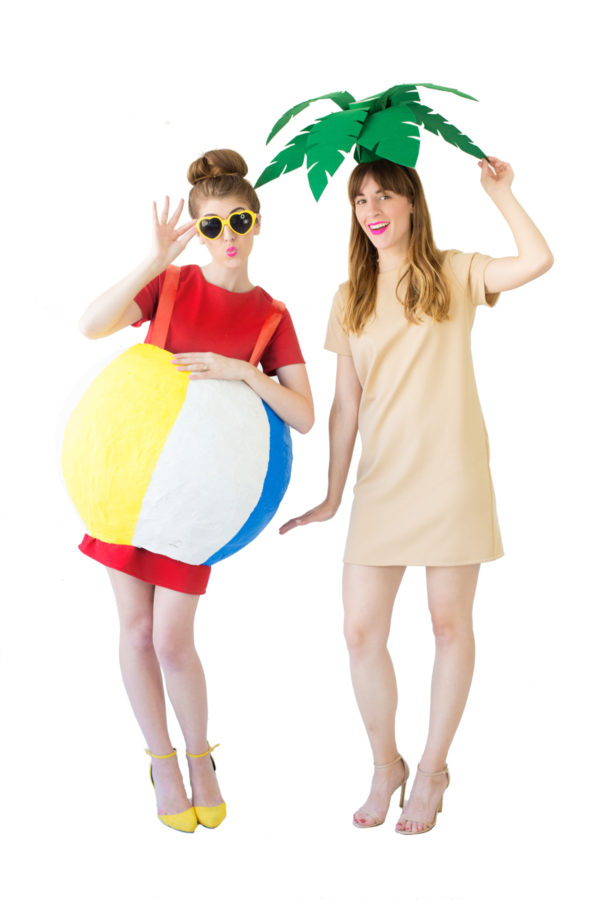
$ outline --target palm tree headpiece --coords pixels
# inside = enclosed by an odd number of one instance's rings
[[[340,109],[318,119],[296,136],[272,161],[261,174],[256,183],[256,188],[288,172],[300,167],[306,158],[308,180],[313,195],[318,201],[328,182],[328,175],[332,176],[354,146],[354,158],[359,163],[383,159],[409,167],[415,167],[420,147],[420,126],[476,158],[487,158],[482,150],[442,116],[420,102],[419,87],[450,92],[470,100],[477,99],[455,89],[431,84],[401,84],[359,102],[348,92],[335,92],[300,103],[290,109],[276,122],[267,139],[267,144],[291,119],[317,100],[331,99]]]

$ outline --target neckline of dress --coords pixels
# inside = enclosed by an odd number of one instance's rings
[[[409,264],[405,263],[397,268],[387,270],[384,272],[378,272],[377,278],[383,278],[388,277],[391,275],[398,277],[404,273],[408,269],[408,265]]]
[[[258,285],[253,286],[250,290],[244,291],[233,291],[227,288],[217,285],[212,282],[208,281],[204,275],[201,267],[197,266],[201,279],[205,285],[209,286],[212,288],[223,291],[229,294],[236,296],[241,296],[248,295],[254,292],[258,289]]]

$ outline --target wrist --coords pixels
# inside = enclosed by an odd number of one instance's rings
[[[514,201],[515,199],[511,186],[498,186],[494,185],[489,189],[487,189],[488,196],[497,204]]]
[[[140,272],[147,278],[146,284],[160,275],[167,267],[169,263],[152,256],[147,256],[140,264],[138,268]]]
[[[330,509],[332,513],[332,515],[336,513],[341,503],[341,497],[334,497],[328,493],[325,500],[324,505]]]
[[[261,374],[257,368],[248,361],[240,360],[240,380],[245,382],[249,387],[253,387],[256,383]]]

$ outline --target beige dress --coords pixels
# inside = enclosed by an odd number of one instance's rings
[[[362,447],[344,561],[366,565],[425,565],[438,566],[471,564],[495,559],[503,555],[490,470],[488,440],[475,383],[470,342],[470,334],[477,304],[495,305],[499,294],[485,295],[484,270],[491,257],[448,250],[443,265],[451,294],[450,319],[439,323],[426,316],[420,324],[410,324],[395,294],[399,273],[391,270],[378,276],[376,312],[359,336],[345,333],[341,325],[342,298],[348,285],[342,285],[334,298],[325,345],[327,349],[352,358],[363,390],[358,414]]]

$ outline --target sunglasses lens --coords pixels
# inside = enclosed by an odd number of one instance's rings
[[[230,225],[235,232],[239,234],[245,234],[252,228],[253,222],[253,218],[248,212],[244,211],[230,215]]]
[[[222,221],[217,217],[212,217],[201,219],[199,227],[202,234],[209,239],[214,239],[218,237],[222,229]]]

